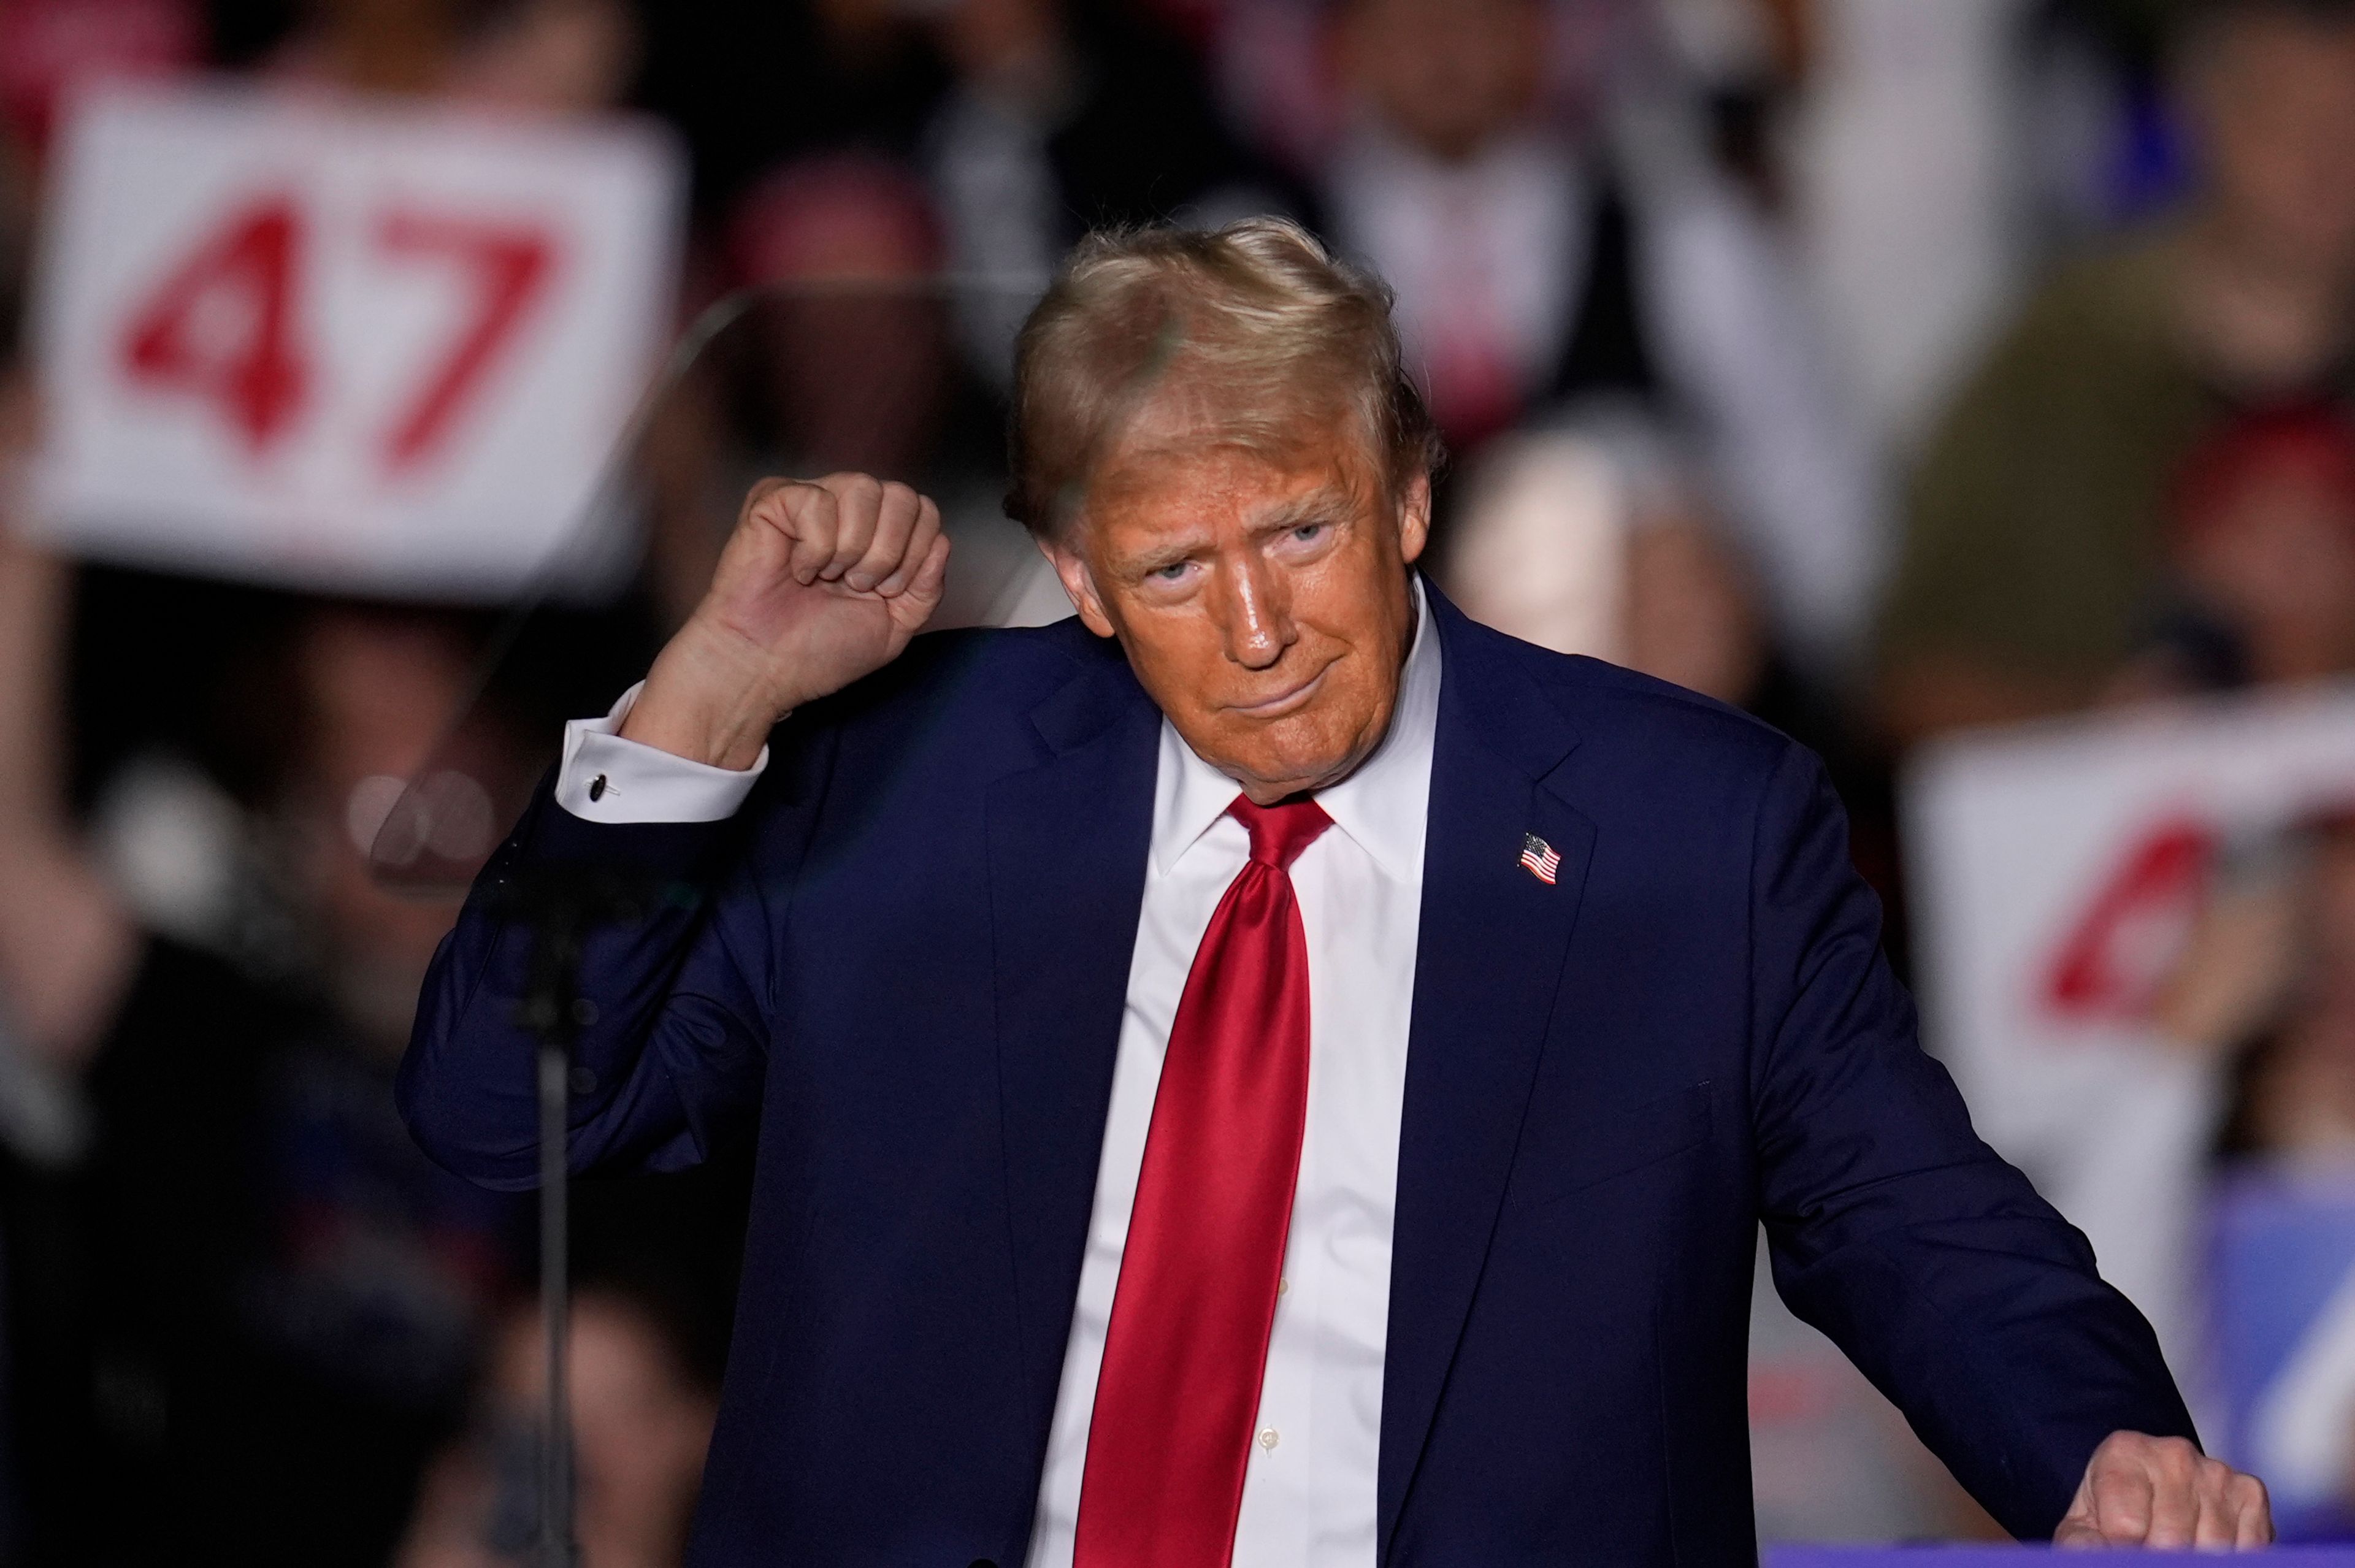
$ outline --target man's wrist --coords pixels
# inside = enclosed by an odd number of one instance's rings
[[[674,637],[655,661],[640,693],[617,731],[622,738],[710,766],[741,772],[754,765],[772,729],[794,703],[767,689],[766,674],[746,649],[731,648],[726,641],[692,624]]]

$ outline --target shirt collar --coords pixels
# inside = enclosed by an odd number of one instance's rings
[[[1337,827],[1370,856],[1386,874],[1408,882],[1419,877],[1424,845],[1432,757],[1434,750],[1442,661],[1440,644],[1428,598],[1417,574],[1412,580],[1417,623],[1389,730],[1372,753],[1350,775],[1314,795]],[[1224,814],[1239,794],[1238,783],[1196,754],[1165,717],[1162,726],[1152,841],[1154,873],[1165,875]]]

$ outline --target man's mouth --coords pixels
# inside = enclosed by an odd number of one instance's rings
[[[1283,717],[1304,707],[1315,698],[1332,666],[1328,665],[1302,682],[1258,702],[1230,704],[1230,711],[1253,720],[1269,720]]]

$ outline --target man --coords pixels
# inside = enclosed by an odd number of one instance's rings
[[[2176,609],[2167,517],[2188,463],[2240,421],[2308,403],[2346,405],[2355,391],[2355,0],[2202,0],[2184,8],[2173,59],[2198,157],[2191,199],[2162,224],[2064,265],[2025,304],[1968,378],[1925,447],[1913,476],[1900,560],[1880,622],[1872,686],[1879,727],[1900,748],[1957,730],[2067,713],[2137,694],[2152,643],[2186,628]],[[2095,1243],[2109,1275],[2149,1313],[2167,1348],[2193,1349],[2199,1331],[2190,1265],[2199,1253],[2184,1194],[2200,1179],[2229,1090],[2221,1064],[2163,1050],[2118,1055],[2065,1085],[2021,1083],[2024,1057],[1954,1058],[1993,1144],[2024,1167]],[[2323,584],[2328,574],[2306,565],[2289,574]]]
[[[1676,118],[1642,105],[1620,81],[1574,133],[1544,103],[1546,62],[1566,17],[1537,0],[1353,0],[1334,8],[1334,59],[1352,112],[1318,178],[1317,194],[1342,250],[1373,265],[1396,290],[1399,327],[1443,432],[1459,454],[1519,422],[1638,416],[1690,446],[1721,526],[1755,576],[1775,645],[1814,685],[1837,686],[1856,655],[1881,571],[1880,500],[1870,453],[1834,393],[1793,283],[1759,215],[1710,165],[1659,133]]]
[[[1994,1513],[2019,1534],[2249,1544],[2269,1534],[2261,1487],[2200,1457],[2146,1325],[2096,1275],[2082,1240],[1974,1137],[1948,1080],[1920,1053],[1817,762],[1732,709],[1607,666],[1549,655],[1466,622],[1411,571],[1426,538],[1432,443],[1380,289],[1287,224],[1259,219],[1210,234],[1148,231],[1084,245],[1024,330],[1017,372],[1014,513],[1036,532],[1081,613],[1050,628],[911,640],[941,593],[947,555],[931,504],[859,475],[756,486],[704,603],[612,721],[574,726],[558,777],[493,863],[430,982],[402,1088],[412,1128],[437,1158],[491,1185],[528,1185],[535,1159],[531,1055],[511,1019],[531,943],[497,912],[507,881],[565,862],[637,872],[657,891],[645,918],[588,944],[573,1127],[580,1167],[675,1168],[751,1134],[761,1155],[737,1335],[700,1508],[696,1563],[1131,1564],[1752,1562],[1742,1354],[1755,1229],[1764,1217],[1783,1291],[1868,1370]]]
[[[1902,745],[1955,729],[2081,709],[2099,699],[2152,631],[2163,607],[2167,495],[2178,469],[2204,438],[2249,411],[2355,395],[2355,4],[2348,0],[2201,0],[2174,47],[2184,100],[2200,153],[2200,185],[2187,208],[2158,229],[2062,268],[2000,336],[1935,430],[1914,475],[1902,555],[1879,625],[1877,701],[1883,730]]]

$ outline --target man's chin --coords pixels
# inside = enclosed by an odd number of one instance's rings
[[[1228,711],[1220,714],[1212,732],[1199,739],[1180,726],[1180,732],[1201,758],[1240,783],[1255,800],[1267,801],[1334,784],[1355,770],[1373,747],[1359,733],[1335,734],[1352,729],[1327,712],[1309,709],[1270,721],[1252,721]]]
[[[1339,783],[1363,760],[1352,751],[1327,752],[1311,754],[1257,754],[1215,764],[1239,781],[1252,796],[1263,804]]]

